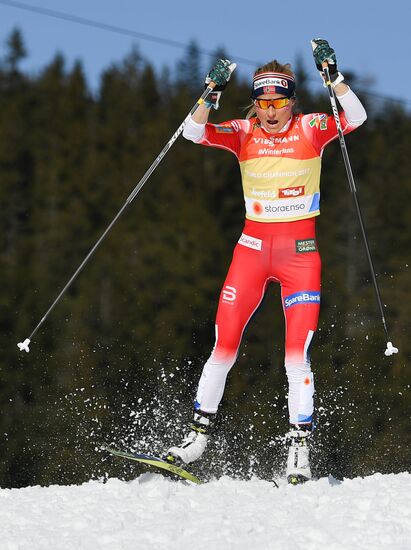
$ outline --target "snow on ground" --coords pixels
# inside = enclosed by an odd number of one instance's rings
[[[411,550],[411,475],[407,473],[385,475],[379,474],[340,482],[325,478],[295,488],[282,483],[278,489],[270,482],[259,480],[242,481],[224,478],[201,485],[189,485],[166,478],[156,473],[147,473],[130,482],[110,479],[105,483],[91,481],[80,486],[29,487],[21,489],[0,489],[0,550],[106,550],[147,550],[171,547],[175,550],[326,550]]]

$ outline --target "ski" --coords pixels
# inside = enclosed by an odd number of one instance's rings
[[[287,484],[294,486],[300,485],[311,484],[312,482],[316,482],[325,478],[313,477],[309,479],[299,475],[291,475],[287,477]],[[326,476],[329,485],[333,486],[337,486],[342,484],[345,478],[334,477],[331,473]]]
[[[312,480],[300,475],[292,475],[294,474],[287,476],[287,480],[288,484],[293,485],[300,485]]]
[[[101,447],[101,449],[114,456],[137,462],[152,467],[159,469],[160,471],[167,472],[176,476],[182,480],[189,481],[195,484],[201,484],[206,483],[192,473],[183,468],[164,459],[156,456],[142,453],[122,451],[105,446]],[[287,478],[279,478],[270,480],[274,487],[277,488],[285,484],[294,485],[294,486],[308,483],[316,480],[315,478],[309,479],[304,478],[301,476],[291,475]],[[335,478],[329,474],[328,479],[330,485],[338,485],[343,482]]]
[[[122,458],[134,461],[166,471],[177,476],[181,479],[197,484],[201,484],[204,482],[190,472],[181,467],[171,463],[159,457],[142,453],[138,453],[121,451],[108,447],[103,447],[103,449],[112,455]]]

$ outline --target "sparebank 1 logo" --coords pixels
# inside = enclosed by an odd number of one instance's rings
[[[301,291],[290,295],[284,298],[284,303],[285,309],[292,307],[299,304],[305,304],[309,303],[318,304],[320,303],[320,291]]]
[[[231,304],[235,301],[236,297],[236,288],[231,286],[226,285],[223,289],[222,294],[222,298],[223,302],[229,303]]]

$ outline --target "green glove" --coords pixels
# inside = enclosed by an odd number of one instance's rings
[[[323,70],[322,64],[327,61],[330,77],[331,82],[333,86],[334,86],[343,81],[344,79],[343,75],[337,71],[337,62],[335,52],[333,48],[329,44],[327,40],[321,39],[313,39],[311,42],[313,50],[313,54],[317,69],[318,69],[323,79],[325,80],[325,76]]]
[[[216,84],[215,88],[209,95],[205,101],[206,106],[210,108],[212,107],[218,110],[219,106],[219,101],[222,91],[224,91],[229,80],[230,80],[231,74],[235,67],[228,59],[219,59],[207,75],[205,79],[206,88],[212,81]]]
[[[228,81],[230,80],[232,70],[231,66],[231,62],[227,59],[219,59],[214,66],[207,75],[205,80],[205,84],[208,85],[211,81],[215,82],[216,86],[215,90],[220,91],[224,90]]]

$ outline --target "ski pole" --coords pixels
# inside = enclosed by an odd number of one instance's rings
[[[387,339],[387,347],[384,355],[388,356],[398,352],[398,348],[394,347],[390,339],[385,316],[380,292],[377,280],[363,219],[357,194],[357,192],[342,128],[337,105],[335,93],[331,82],[328,63],[325,61],[322,65],[325,78],[325,83],[329,96],[337,129],[339,140],[341,150],[348,178],[348,181],[355,206],[364,243],[377,301],[381,316],[384,329]]]
[[[50,306],[44,315],[28,337],[24,341],[17,344],[19,350],[29,352],[29,345],[33,337],[49,315],[61,298],[77,277],[103,240],[125,210],[131,203],[160,163],[179,136],[182,132],[187,121],[195,112],[199,106],[203,104],[216,85],[212,80],[201,96],[196,102],[184,120],[141,179],[134,188],[121,208],[94,245],[76,270]],[[233,63],[229,66],[232,73],[237,64]]]

